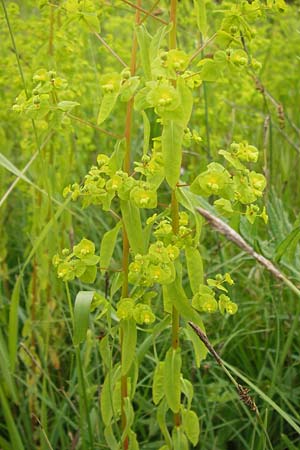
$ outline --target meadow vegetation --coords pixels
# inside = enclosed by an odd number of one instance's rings
[[[1,0],[0,131],[0,450],[92,450],[101,449],[124,450],[296,450],[300,448],[299,320],[300,306],[299,197],[300,111],[300,3],[281,0],[96,0]]]

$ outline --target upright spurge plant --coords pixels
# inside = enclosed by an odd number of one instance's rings
[[[169,347],[163,359],[157,361],[153,376],[152,396],[157,418],[165,443],[159,450],[184,450],[198,443],[200,430],[199,419],[193,409],[193,384],[182,375],[182,355],[180,343],[182,338],[192,340],[197,367],[206,355],[206,349],[186,323],[190,320],[204,330],[203,319],[207,313],[235,314],[239,306],[229,298],[228,287],[234,283],[229,273],[216,274],[214,278],[205,279],[199,244],[202,220],[196,209],[205,196],[212,201],[216,212],[235,221],[243,214],[252,225],[258,216],[267,222],[267,214],[256,203],[262,196],[266,183],[264,175],[252,170],[259,157],[257,149],[246,141],[236,142],[218,152],[223,161],[213,161],[192,180],[188,179],[183,162],[183,150],[191,146],[199,152],[200,137],[192,114],[194,101],[201,96],[202,83],[251,76],[261,67],[249,52],[254,34],[251,23],[268,10],[283,8],[281,1],[238,1],[232,7],[222,6],[219,30],[209,31],[209,13],[214,6],[201,0],[196,0],[190,13],[198,27],[197,49],[177,47],[177,23],[180,17],[176,0],[164,3],[169,11],[169,20],[149,33],[144,20],[151,21],[151,31],[160,18],[153,10],[145,11],[140,0],[136,0],[131,64],[118,72],[103,71],[100,79],[102,96],[98,117],[98,127],[102,125],[122,103],[126,104],[124,122],[124,138],[100,154],[83,181],[66,187],[64,195],[81,202],[83,207],[96,205],[115,220],[114,226],[102,236],[99,257],[94,242],[84,238],[70,250],[65,249],[53,259],[59,278],[67,283],[77,277],[85,284],[93,284],[98,276],[107,274],[112,287],[106,292],[79,293],[76,299],[74,313],[74,342],[76,346],[85,338],[90,310],[98,310],[97,321],[101,321],[107,332],[100,345],[105,375],[100,397],[102,417],[105,427],[105,438],[110,449],[138,449],[139,445],[134,429],[134,409],[132,405],[142,358],[136,356],[137,333],[152,332],[155,340],[155,330],[171,329]],[[111,264],[119,233],[122,233],[123,255],[119,262]],[[52,95],[56,109],[64,116],[76,103],[60,102]],[[144,133],[139,145],[132,147],[131,135],[140,136],[142,128]],[[112,344],[117,338],[119,342],[120,354]],[[44,73],[40,72],[38,81],[43,84]],[[212,53],[205,55],[204,51],[209,45]],[[40,104],[34,93],[33,104]],[[167,16],[166,10],[157,11]],[[173,417],[172,426],[170,420],[170,410]]]

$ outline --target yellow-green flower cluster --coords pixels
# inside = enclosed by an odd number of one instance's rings
[[[108,156],[104,154],[100,154],[97,158],[98,166],[92,166],[90,170],[84,179],[83,186],[76,183],[65,188],[63,195],[66,196],[70,193],[73,200],[77,200],[81,196],[83,207],[86,207],[92,204],[97,205],[102,205],[104,210],[109,210],[112,201],[116,195],[123,200],[131,200],[138,208],[155,208],[157,205],[157,194],[152,184],[146,181],[140,180],[136,180],[131,176],[121,170],[115,172]]]
[[[72,253],[67,249],[62,250],[62,256],[55,254],[52,261],[57,270],[57,275],[64,281],[70,281],[77,277],[83,282],[88,283],[93,283],[96,277],[97,271],[97,267],[100,257],[95,254],[95,246],[93,242],[84,238],[78,244],[73,247],[73,251]]]
[[[216,298],[216,294],[213,289],[214,288],[218,290],[225,291],[227,294],[227,288],[225,288],[224,283],[231,285],[234,283],[229,273],[224,274],[226,275],[217,274],[215,279],[208,279],[207,282],[208,285],[200,285],[199,290],[193,297],[192,302],[192,306],[199,311],[203,312],[212,313],[216,312],[218,309],[223,315],[226,311],[229,314],[236,314],[238,307],[236,303],[232,302],[228,296],[222,293],[217,300]]]
[[[266,184],[266,180],[263,174],[248,169],[243,163],[255,163],[258,159],[258,149],[244,141],[240,143],[232,143],[230,147],[230,151],[220,150],[219,152],[231,166],[230,171],[227,171],[223,165],[216,163],[212,163],[207,166],[207,170],[198,175],[191,185],[191,191],[197,194],[207,197],[213,195],[221,198],[215,200],[214,205],[219,213],[229,217],[235,213],[244,214],[250,223],[254,223],[256,217],[261,217],[266,223],[268,219],[265,209],[260,212],[259,207],[252,204],[262,197]],[[239,205],[247,205],[245,209],[234,208]]]
[[[151,286],[156,283],[164,285],[172,282],[175,278],[174,260],[179,256],[179,248],[171,244],[166,247],[162,241],[158,241],[150,245],[148,253],[145,255],[136,254],[134,260],[129,266],[129,281],[133,284],[138,284],[141,286]]]
[[[147,304],[141,303],[137,303],[131,298],[122,298],[119,302],[117,306],[117,310],[116,314],[119,319],[122,320],[133,318],[138,324],[145,324],[147,325],[153,323],[155,320],[155,316],[152,311],[151,307]]]

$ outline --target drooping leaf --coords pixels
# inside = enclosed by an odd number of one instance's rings
[[[189,279],[190,284],[193,294],[196,294],[199,290],[199,285],[203,283],[203,263],[202,258],[198,249],[190,246],[185,246],[185,252],[186,260]]]
[[[104,424],[107,426],[109,425],[113,416],[112,394],[111,390],[112,388],[112,376],[111,371],[109,371],[106,376],[101,390],[100,403],[101,413]]]
[[[181,389],[182,393],[186,396],[188,402],[187,407],[187,409],[190,409],[194,393],[194,391],[192,383],[188,380],[181,377]]]
[[[104,432],[105,439],[107,443],[110,450],[119,450],[120,448],[120,447],[113,433],[112,427],[113,426],[109,425],[105,427]]]
[[[114,147],[114,150],[110,157],[108,165],[110,170],[113,174],[122,169],[125,153],[125,139],[121,139],[116,142],[116,143]]]
[[[110,265],[110,263],[114,250],[118,233],[122,225],[122,221],[119,221],[115,226],[114,228],[106,232],[103,237],[101,242],[100,251],[100,267],[102,271],[104,271],[108,269]]]
[[[175,450],[189,450],[188,441],[184,433],[183,427],[181,426],[178,427],[174,427],[172,431],[172,442],[173,444],[172,449]]]
[[[152,390],[152,396],[154,404],[157,405],[163,397],[165,392],[164,391],[164,367],[165,363],[160,361],[157,365],[154,372]]]
[[[205,359],[208,352],[207,348],[204,344],[190,327],[186,327],[185,329],[184,327],[184,332],[186,335],[187,339],[191,341],[193,346],[195,358],[196,367],[200,368],[201,361]],[[202,322],[201,330],[205,333],[205,328]]]
[[[180,351],[179,347],[178,349],[170,348],[166,355],[164,369],[164,389],[167,402],[171,410],[175,413],[179,412],[180,406],[181,385],[180,381],[181,371],[181,364],[182,364]]]
[[[146,81],[150,81],[152,79],[151,68],[150,53],[150,49],[151,37],[148,32],[144,25],[143,24],[136,27],[136,33],[139,46],[140,50],[141,61]]]
[[[165,172],[166,179],[169,185],[174,190],[179,179],[182,159],[182,144],[184,128],[186,128],[180,123],[176,122],[172,120],[173,121],[168,121],[164,124],[161,141],[162,145],[162,150]]]
[[[200,32],[204,38],[207,36],[207,25],[206,4],[206,0],[194,0],[194,4],[196,15],[197,21],[197,25]]]
[[[143,155],[146,155],[148,151],[149,147],[150,134],[151,130],[150,123],[147,115],[143,110],[142,112],[144,128],[144,132],[143,149]]]
[[[294,255],[299,241],[300,239],[300,226],[294,228],[288,235],[278,246],[276,250],[275,257],[275,261],[279,261],[281,257],[289,251],[289,256]]]
[[[88,328],[89,322],[89,317],[91,305],[95,292],[93,291],[80,291],[77,295],[75,300],[74,313],[74,332],[73,341],[74,345],[77,345],[84,341],[86,337],[86,333]]]
[[[134,205],[132,201],[121,200],[120,203],[121,204],[122,218],[124,222],[126,231],[130,245],[134,253],[138,253],[143,254],[145,249],[144,246],[144,240],[141,222],[140,213],[140,209]]]
[[[166,421],[166,413],[168,409],[168,405],[165,399],[159,405],[157,409],[157,421],[161,431],[168,446],[168,448],[172,448],[172,442],[171,437],[169,433],[168,428]]]
[[[182,122],[184,126],[185,127],[186,127],[190,119],[192,111],[193,105],[193,96],[191,91],[187,86],[183,78],[179,78],[177,82],[177,88],[180,98],[180,103],[182,111]]]
[[[97,125],[99,125],[103,123],[107,118],[110,114],[115,105],[116,102],[119,95],[119,92],[114,92],[112,93],[105,93],[103,96],[100,106],[100,108],[97,120]]]
[[[193,445],[194,446],[196,446],[199,440],[200,428],[198,415],[193,411],[191,410],[185,410],[185,408],[182,412],[182,425],[183,429],[187,436],[189,440]]]
[[[132,319],[126,319],[122,321],[123,340],[122,351],[122,375],[126,375],[129,370],[130,369],[136,354],[136,345],[137,335],[136,322]]]

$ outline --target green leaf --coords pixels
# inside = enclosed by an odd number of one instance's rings
[[[157,405],[164,396],[164,369],[165,363],[163,362],[158,362],[154,372],[152,390],[152,396],[154,404]]]
[[[86,269],[82,275],[80,275],[79,279],[84,283],[91,284],[95,281],[97,273],[97,267],[95,266],[87,266]]]
[[[105,427],[104,432],[105,439],[107,443],[110,450],[120,450],[120,447],[113,433],[112,427],[113,426],[109,425]]]
[[[194,0],[194,4],[196,15],[197,21],[197,25],[200,32],[204,38],[207,36],[207,24],[206,5],[206,1],[204,0]]]
[[[9,396],[13,401],[16,405],[19,401],[14,379],[11,372],[9,362],[9,357],[7,347],[1,329],[0,330],[0,383],[2,383],[3,389],[5,394]]]
[[[119,95],[119,92],[114,92],[112,93],[107,93],[103,95],[97,120],[97,125],[99,125],[103,123],[107,118],[111,112],[114,107],[116,102]]]
[[[139,208],[133,204],[130,200],[122,200],[120,201],[122,216],[124,222],[126,231],[130,245],[130,246],[134,253],[138,253],[143,254],[145,251],[144,239],[141,221]]]
[[[136,324],[135,320],[131,318],[132,319],[126,319],[122,321],[123,338],[122,353],[122,375],[126,375],[129,370],[130,369],[136,354],[136,347],[137,333]]]
[[[57,106],[58,108],[65,112],[71,111],[75,106],[79,106],[80,104],[81,103],[70,101],[62,101],[57,104]]]
[[[196,244],[199,242],[200,237],[202,228],[203,220],[200,214],[196,211],[196,207],[200,205],[199,202],[199,197],[198,197],[187,189],[182,188],[176,190],[176,197],[178,201],[181,205],[192,213],[194,217],[196,227],[196,231],[194,240]]]
[[[166,423],[166,413],[168,409],[168,407],[167,403],[164,399],[160,404],[157,409],[157,421],[161,431],[167,444],[169,449],[172,448],[172,442],[171,437],[169,433],[167,424]]]
[[[183,318],[188,321],[192,321],[198,325],[202,330],[203,326],[203,323],[198,313],[194,309],[187,298],[184,290],[182,286],[182,281],[179,275],[177,270],[177,275],[175,281],[165,286],[165,293],[167,297],[169,302],[175,307]]]
[[[123,397],[123,408],[126,418],[126,425],[123,431],[122,436],[122,441],[124,440],[128,433],[133,423],[134,419],[134,412],[132,404],[129,397],[125,397],[124,399]]]
[[[299,226],[294,229],[288,235],[278,246],[276,250],[275,257],[275,261],[279,261],[283,255],[288,251],[286,250],[292,250],[291,254],[294,255],[300,238],[300,226]]]
[[[194,411],[190,410],[185,410],[185,408],[182,412],[182,425],[183,429],[187,436],[189,440],[193,445],[194,446],[196,446],[199,440],[200,428],[199,423],[199,419],[197,415]]]
[[[159,51],[162,46],[163,41],[165,37],[170,31],[172,28],[172,23],[167,24],[169,25],[164,25],[160,27],[154,35],[151,41],[150,48],[150,60],[153,62],[158,55]]]
[[[172,431],[172,440],[173,444],[172,449],[175,450],[189,450],[188,442],[183,430],[182,426],[178,426],[180,427],[174,427]]]
[[[15,371],[17,352],[18,343],[19,313],[20,288],[22,277],[23,276],[19,275],[15,283],[12,294],[11,298],[9,314],[8,335],[9,360],[11,371],[13,372]]]
[[[192,111],[193,105],[193,96],[191,90],[187,87],[183,78],[179,78],[177,82],[177,88],[180,98],[180,104],[182,111],[182,120],[184,127],[186,127],[190,119]]]
[[[118,233],[122,225],[122,221],[119,221],[115,226],[114,228],[106,232],[103,237],[101,242],[100,249],[100,267],[102,271],[104,271],[108,269],[110,265],[110,263],[114,250]]]
[[[144,25],[140,25],[136,27],[136,33],[139,46],[140,50],[141,61],[146,81],[150,81],[152,78],[151,68],[150,53],[150,49],[151,37]]]
[[[181,377],[181,389],[182,393],[186,396],[188,404],[187,405],[187,409],[190,409],[194,393],[194,391],[192,383],[188,380]]]
[[[113,416],[112,394],[111,390],[112,382],[112,376],[111,371],[109,371],[106,376],[101,390],[100,403],[101,413],[104,424],[107,426],[109,425]]]
[[[114,150],[110,157],[108,165],[110,170],[112,174],[115,174],[117,171],[122,169],[124,159],[125,155],[125,139],[121,139],[116,142],[116,143],[114,147]]]
[[[220,64],[215,62],[214,60],[208,59],[205,59],[201,60],[201,65],[202,69],[200,75],[201,80],[206,81],[215,82],[213,81],[218,81],[221,77],[221,68]]]
[[[186,327],[185,329],[184,327],[184,332],[188,340],[190,340],[192,343],[194,351],[195,359],[196,366],[199,368],[202,360],[206,358],[208,351],[205,345],[204,344],[190,327]],[[205,328],[202,322],[201,330],[205,333]]]
[[[73,341],[74,345],[78,345],[80,343],[85,340],[88,327],[89,323],[89,319],[90,309],[93,298],[95,291],[80,291],[77,295],[75,300],[74,313],[74,332]]]
[[[200,284],[203,284],[203,263],[202,258],[198,249],[193,247],[187,246],[185,248],[185,253],[188,273],[190,285],[193,293],[194,294],[198,293]]]
[[[180,381],[181,371],[181,358],[180,349],[176,349],[170,348],[166,354],[164,370],[164,389],[167,402],[171,410],[175,413],[179,412],[180,408],[181,385]]]
[[[146,155],[148,151],[149,147],[150,135],[151,129],[149,120],[147,115],[143,110],[142,112],[144,128],[144,132],[143,149],[143,155]]]
[[[181,124],[177,122],[173,121],[167,121],[164,125],[161,139],[164,164],[166,180],[171,188],[174,190],[179,179],[182,159],[182,148],[183,132],[185,127]]]

